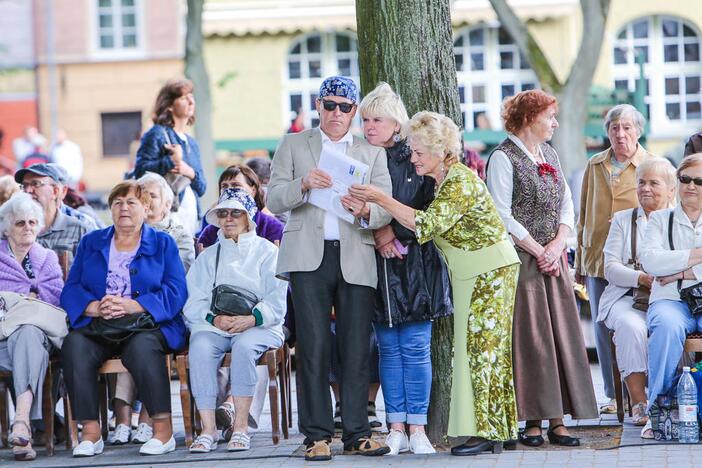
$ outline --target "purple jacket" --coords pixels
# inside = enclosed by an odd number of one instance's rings
[[[24,294],[29,294],[32,288],[37,290],[39,299],[56,306],[60,306],[60,295],[64,285],[63,277],[57,256],[52,250],[45,248],[35,242],[28,252],[35,276],[35,280],[30,280],[19,262],[9,253],[7,240],[2,240],[0,244],[0,291],[6,291]]]
[[[254,217],[256,225],[256,232],[258,236],[266,239],[273,243],[282,239],[284,225],[275,217],[262,212],[258,211]],[[214,244],[218,241],[217,235],[219,228],[213,225],[209,225],[203,229],[198,239],[198,243],[201,243],[206,248]]]

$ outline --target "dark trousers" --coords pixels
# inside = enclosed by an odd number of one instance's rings
[[[334,433],[333,413],[329,385],[332,345],[330,318],[333,306],[336,317],[337,350],[341,372],[344,377],[340,383],[341,406],[344,446],[349,447],[360,438],[371,436],[367,413],[367,404],[369,381],[369,343],[375,300],[375,290],[369,287],[349,284],[343,279],[340,264],[340,249],[338,241],[325,241],[324,256],[319,268],[312,272],[296,272],[289,274],[296,317],[297,341],[296,348],[298,391],[298,414],[300,431],[306,436],[305,444],[324,439],[331,440]]]
[[[151,416],[171,412],[170,383],[164,356],[170,352],[163,336],[159,330],[135,333],[132,337],[118,344],[108,343],[90,338],[75,330],[70,332],[64,341],[61,352],[61,358],[65,382],[67,387],[74,419],[78,421],[98,420],[99,407],[98,382],[98,370],[105,361],[118,355],[134,379],[138,389],[140,398]]]

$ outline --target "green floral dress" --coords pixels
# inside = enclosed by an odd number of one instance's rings
[[[472,170],[461,164],[454,164],[450,168],[433,201],[426,211],[416,211],[416,236],[421,244],[433,239],[447,261],[452,283],[454,306],[454,357],[451,405],[448,434],[452,436],[479,436],[491,440],[517,439],[517,418],[512,367],[512,321],[514,301],[519,270],[519,259],[485,185]]]

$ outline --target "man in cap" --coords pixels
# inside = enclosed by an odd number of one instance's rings
[[[43,208],[45,228],[37,237],[37,241],[43,246],[58,252],[69,251],[74,254],[81,239],[90,229],[87,225],[78,219],[67,215],[61,211],[63,195],[64,195],[61,171],[54,165],[46,163],[39,163],[17,171],[15,175],[15,181],[21,185],[23,190],[31,195]]]
[[[277,274],[289,277],[295,313],[297,334],[296,355],[298,366],[298,410],[300,431],[306,436],[306,460],[331,460],[330,440],[335,433],[329,388],[331,356],[330,317],[333,308],[335,313],[340,369],[342,375],[341,390],[343,439],[345,451],[374,456],[389,453],[389,447],[372,439],[367,414],[369,343],[377,282],[377,273],[372,231],[390,222],[390,216],[377,205],[364,203],[348,195],[341,198],[342,205],[355,219],[353,224],[341,220],[332,213],[309,203],[310,190],[332,187],[331,176],[317,167],[321,155],[340,152],[367,165],[366,181],[390,193],[391,186],[385,151],[351,135],[350,130],[359,97],[356,85],[350,78],[335,76],[325,79],[321,86],[316,104],[320,120],[320,127],[283,136],[274,156],[266,206],[274,213],[292,212],[285,228],[278,258]]]

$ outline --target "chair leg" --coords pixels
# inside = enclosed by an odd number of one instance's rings
[[[194,434],[193,429],[193,425],[191,399],[191,394],[189,386],[187,367],[187,356],[179,355],[176,358],[176,367],[180,383],[180,396],[182,409],[185,438],[185,444],[188,448],[192,443]]]
[[[108,405],[108,392],[106,378],[106,374],[104,374],[99,376],[99,412],[100,418],[101,430],[103,441],[107,442],[109,432]]]
[[[54,375],[51,367],[51,363],[49,363],[43,385],[42,412],[45,427],[46,439],[46,450],[48,456],[53,456],[55,451],[54,440],[55,425],[54,424],[54,415],[56,403],[55,401],[53,389],[53,380]]]
[[[610,340],[610,346],[612,354],[612,374],[615,390],[615,396],[617,407],[617,418],[619,422],[623,424],[624,418],[623,393],[621,374],[618,368],[616,357],[616,347],[613,338],[613,333],[611,330],[609,334]]]
[[[7,384],[3,379],[0,379],[0,439],[4,448],[9,447],[8,437],[10,424],[8,407],[9,405],[9,400]]]
[[[276,351],[277,357],[277,366],[278,378],[280,389],[280,396],[281,424],[283,436],[286,441],[289,437],[289,431],[287,399],[287,391],[288,393],[286,370],[285,351],[283,346]]]
[[[280,435],[280,418],[278,404],[278,385],[276,372],[277,368],[276,357],[276,352],[275,350],[266,352],[266,360],[269,373],[269,399],[271,415],[272,429],[272,442],[277,445],[279,443]]]
[[[78,431],[77,422],[73,419],[70,401],[67,391],[64,390],[62,396],[64,403],[64,413],[66,437],[66,449],[70,450],[79,443],[78,438]]]
[[[286,343],[284,346],[285,355],[286,383],[287,387],[288,427],[292,428],[293,421],[292,408],[292,380],[291,382],[292,374],[292,359],[290,349]]]

